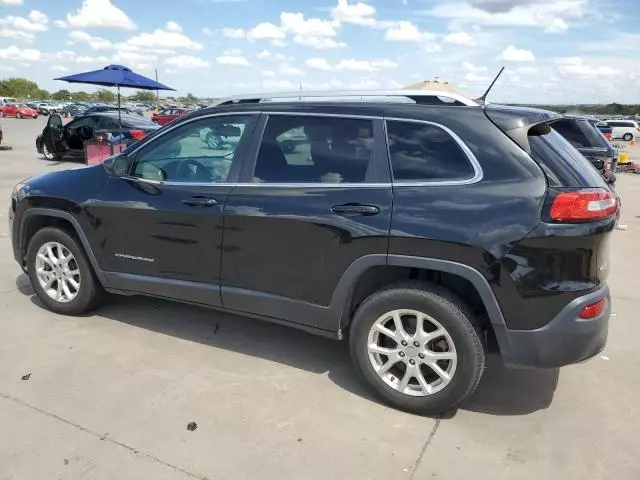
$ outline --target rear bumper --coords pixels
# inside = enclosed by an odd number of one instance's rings
[[[562,310],[551,322],[540,328],[533,330],[512,330],[506,329],[502,332],[496,332],[499,341],[502,358],[506,366],[518,368],[553,368],[580,362],[592,357],[600,352],[605,347],[608,333],[608,323],[611,310],[611,300],[608,286],[604,286],[596,291],[575,299]],[[605,297],[608,299],[607,306],[599,316],[588,320],[580,319],[579,314],[583,308]]]

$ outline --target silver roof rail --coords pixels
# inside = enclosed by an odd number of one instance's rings
[[[277,101],[315,101],[324,99],[326,101],[377,101],[382,102],[397,101],[406,103],[411,102],[419,104],[436,105],[450,105],[479,106],[479,103],[466,97],[455,93],[432,90],[404,90],[396,89],[391,90],[345,91],[304,91],[273,93],[246,94],[236,95],[220,99],[210,106],[216,106],[239,103],[259,103]]]

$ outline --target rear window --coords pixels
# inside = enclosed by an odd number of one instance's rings
[[[603,148],[607,148],[608,144],[606,140],[603,136],[592,124],[585,120],[579,120],[565,119],[552,123],[552,128],[561,134],[573,146],[577,148],[591,148],[596,147]]]
[[[459,181],[473,178],[475,173],[468,157],[459,145],[444,129],[432,124],[397,121],[386,121],[389,150],[394,181],[399,182]]]
[[[561,135],[547,124],[541,124],[530,129],[528,137],[532,156],[544,170],[551,186],[580,187],[601,187],[606,188],[606,184],[594,166]]]

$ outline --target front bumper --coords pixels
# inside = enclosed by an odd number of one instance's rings
[[[554,368],[580,362],[592,357],[600,352],[605,347],[608,333],[608,323],[611,310],[611,300],[608,286],[604,286],[596,291],[575,299],[564,308],[553,320],[541,328],[533,330],[512,330],[506,329],[502,332],[498,332],[501,355],[506,366],[518,368]],[[605,297],[608,299],[606,307],[599,316],[587,320],[579,318],[579,314],[583,308]]]

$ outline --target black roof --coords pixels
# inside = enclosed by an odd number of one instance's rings
[[[147,123],[151,125],[156,125],[148,119],[142,116],[134,114],[122,113],[119,115],[117,111],[111,111],[109,112],[99,112],[89,113],[82,117],[95,117],[100,118],[104,117],[112,119],[117,121],[120,117],[123,123]]]

